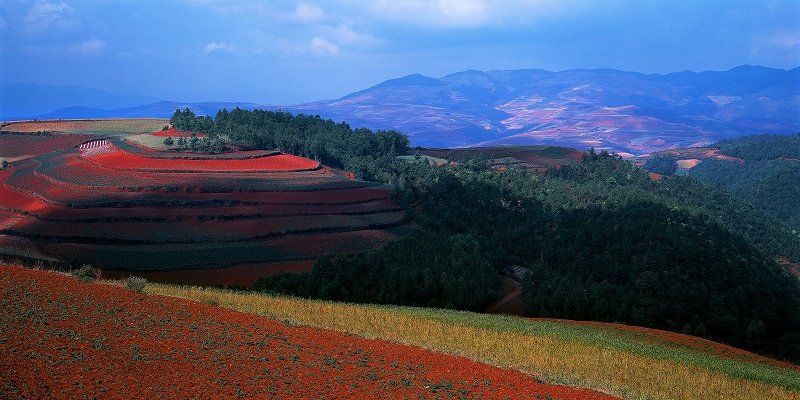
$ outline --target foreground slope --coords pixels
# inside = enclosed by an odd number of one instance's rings
[[[84,284],[66,275],[7,266],[0,267],[0,326],[4,340],[0,341],[0,383],[5,396],[24,397],[147,396],[300,397],[330,398],[344,396],[366,398],[521,398],[602,399],[613,397],[594,391],[544,384],[540,381],[598,388],[626,399],[690,398],[695,399],[792,399],[800,397],[799,368],[698,338],[612,324],[587,324],[554,320],[532,320],[429,309],[383,307],[329,303],[207,289],[148,284],[143,296],[112,284]],[[153,294],[182,297],[200,302],[182,300]],[[323,331],[318,328],[334,329],[352,334]],[[473,361],[478,360],[508,369],[494,367]],[[423,347],[408,347],[397,342]]]
[[[613,399],[608,395],[589,390],[540,383],[526,373],[494,367],[463,358],[375,339],[367,339],[342,333],[292,325],[207,304],[167,297],[141,295],[113,285],[83,284],[70,276],[0,265],[0,332],[0,386],[3,398],[157,397],[356,398],[414,397],[429,398],[500,398]]]

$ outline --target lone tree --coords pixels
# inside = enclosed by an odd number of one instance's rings
[[[170,148],[174,145],[175,141],[170,137],[172,136],[168,136],[165,140],[164,138],[163,144]]]

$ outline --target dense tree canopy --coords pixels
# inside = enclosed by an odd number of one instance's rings
[[[800,167],[800,135],[755,135],[721,141],[711,146],[719,148],[721,153],[744,160],[740,162],[730,160],[708,159],[691,169],[690,175],[713,183],[764,210],[793,227],[796,231],[800,231]]]
[[[674,175],[677,169],[677,160],[670,154],[660,154],[648,158],[643,168],[654,173],[662,175]]]
[[[219,111],[215,118],[197,116],[188,108],[183,111],[177,110],[171,118],[172,125],[178,130],[207,133],[211,142],[223,137],[225,143],[242,148],[277,149],[285,153],[311,158],[331,167],[347,170],[363,180],[388,180],[385,168],[395,162],[395,156],[405,154],[408,148],[408,137],[397,132],[380,130],[375,132],[365,128],[352,129],[345,123],[336,123],[329,119],[325,121],[319,117],[300,114],[295,116],[288,112],[257,110],[250,111],[237,108],[231,111],[223,110]]]
[[[315,117],[257,110],[220,111],[206,133],[225,136],[242,146],[279,149],[317,159],[331,166],[347,169],[360,177],[395,185],[394,201],[405,206],[419,230],[374,252],[319,258],[310,274],[284,274],[262,279],[255,286],[264,290],[334,300],[428,306],[480,310],[496,298],[499,276],[506,267],[519,266],[531,272],[522,280],[528,315],[627,323],[695,334],[800,360],[800,284],[774,262],[779,255],[800,262],[800,239],[782,222],[717,187],[689,177],[667,177],[653,182],[645,171],[616,155],[590,150],[577,165],[548,170],[542,177],[512,168],[496,171],[481,157],[465,158],[457,164],[436,166],[423,162],[403,162],[394,156],[405,152],[409,140],[398,132],[354,129]],[[185,112],[177,112],[173,122],[190,121],[178,129],[196,129],[206,122]]]

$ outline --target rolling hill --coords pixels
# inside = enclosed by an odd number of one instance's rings
[[[89,121],[39,121],[7,125],[0,135],[0,156],[14,161],[8,168],[0,170],[0,252],[47,260],[54,259],[92,264],[107,270],[140,271],[152,279],[154,271],[194,270],[176,277],[166,277],[165,281],[249,286],[256,278],[282,270],[309,270],[315,258],[327,253],[367,251],[396,238],[404,223],[403,210],[390,202],[391,189],[353,178],[352,174],[332,169],[314,160],[273,151],[234,151],[217,154],[185,153],[141,146],[141,142],[161,143],[168,135],[181,136],[176,130],[161,131],[167,120],[97,120]]]
[[[793,133],[800,130],[800,67],[789,71],[750,66],[742,66],[723,72],[684,72],[661,75],[649,75],[613,70],[575,70],[556,72],[536,70],[490,71],[465,71],[438,78],[413,75],[387,81],[370,88],[338,99],[288,107],[291,111],[317,114],[376,129],[396,129],[409,135],[412,145],[441,148],[476,146],[549,144],[584,149],[591,147],[624,153],[640,154],[677,147],[689,147],[712,143],[722,138],[754,133]]]

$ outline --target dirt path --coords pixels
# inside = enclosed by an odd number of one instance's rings
[[[504,283],[503,291],[505,291],[506,295],[496,302],[488,307],[484,312],[490,314],[499,314],[524,315],[524,303],[522,297],[522,290],[520,283],[508,277],[503,277]]]

